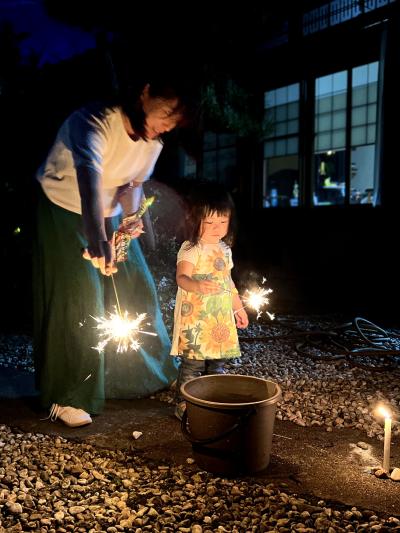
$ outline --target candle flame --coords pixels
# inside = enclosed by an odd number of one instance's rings
[[[378,407],[376,411],[378,415],[382,416],[386,419],[391,419],[392,415],[392,413],[385,407],[381,405],[381,406]]]

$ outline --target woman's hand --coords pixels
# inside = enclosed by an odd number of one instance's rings
[[[126,224],[121,224],[118,229],[121,233],[125,233],[129,235],[132,239],[134,239],[138,237],[143,233],[144,233],[143,226],[143,222],[141,218],[139,218],[139,219],[133,222]]]
[[[198,292],[202,294],[215,294],[221,292],[221,286],[216,282],[208,280],[198,280],[196,281],[197,285],[197,291],[195,292]]]
[[[97,246],[90,246],[84,249],[82,255],[85,260],[90,260],[95,268],[99,268],[102,274],[108,276],[117,272],[117,269],[113,261],[112,254],[112,250],[111,243],[107,241],[98,241]]]

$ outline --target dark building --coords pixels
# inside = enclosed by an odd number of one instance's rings
[[[286,311],[319,310],[364,313],[378,317],[389,317],[395,308],[400,292],[395,255],[397,240],[397,213],[400,202],[400,180],[397,161],[398,157],[399,92],[397,78],[400,71],[399,4],[397,0],[335,0],[328,2],[311,0],[299,2],[278,2],[276,8],[271,7],[260,43],[248,71],[260,108],[260,114],[264,113],[267,134],[261,143],[238,141],[234,135],[209,132],[205,135],[203,159],[200,176],[225,182],[236,193],[241,215],[241,232],[237,251],[244,267],[267,276],[276,293],[276,304]],[[184,174],[196,173],[190,165],[183,170]]]

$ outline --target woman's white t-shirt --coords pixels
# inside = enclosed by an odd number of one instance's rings
[[[93,105],[78,110],[71,114],[62,125],[44,164],[38,170],[37,177],[47,197],[55,204],[72,212],[81,214],[81,201],[78,185],[76,168],[80,166],[92,167],[101,177],[99,184],[105,218],[121,213],[118,197],[122,189],[134,181],[136,185],[146,181],[151,175],[162,148],[160,140],[132,140],[127,133],[123,121],[121,109],[117,108],[103,110],[100,106]]]

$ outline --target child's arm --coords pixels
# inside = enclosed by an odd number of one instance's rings
[[[219,284],[213,281],[207,280],[195,280],[191,277],[193,272],[194,266],[192,263],[182,260],[177,265],[176,281],[178,286],[184,290],[190,292],[195,292],[203,294],[207,294],[218,293],[221,289]]]
[[[233,280],[231,280],[232,302],[232,306],[236,319],[236,326],[239,328],[246,328],[249,323],[248,316],[246,312]]]

